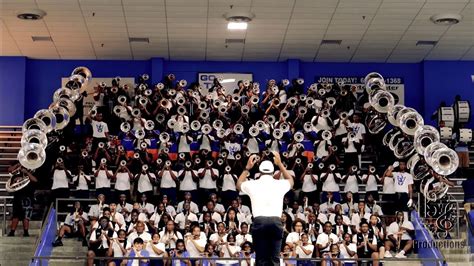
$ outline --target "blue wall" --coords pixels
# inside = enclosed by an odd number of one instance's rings
[[[24,119],[25,87],[25,77],[26,57],[0,57],[0,100],[1,98],[0,107],[0,125],[15,125],[22,124]]]
[[[428,119],[441,100],[446,100],[449,105],[457,93],[474,103],[474,86],[471,80],[471,76],[474,72],[474,62],[428,61],[420,63],[403,64],[369,63],[307,63],[296,60],[289,60],[285,62],[225,62],[191,61],[167,61],[160,58],[138,61],[112,60],[43,60],[27,59],[23,57],[0,57],[0,94],[2,101],[0,105],[0,124],[22,124],[25,118],[31,117],[38,109],[46,107],[51,101],[52,94],[60,85],[60,79],[69,75],[74,68],[81,65],[89,67],[95,77],[131,76],[138,76],[144,73],[149,73],[154,84],[160,81],[165,74],[174,73],[178,79],[185,79],[191,82],[196,80],[199,72],[233,72],[252,73],[255,80],[263,84],[269,79],[296,78],[303,77],[308,85],[314,81],[315,76],[365,76],[368,72],[376,71],[387,77],[403,77],[405,85],[405,104],[414,107]]]

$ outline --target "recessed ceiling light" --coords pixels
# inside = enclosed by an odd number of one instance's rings
[[[254,18],[254,14],[249,12],[229,12],[231,13],[227,13],[224,15],[225,19],[228,21],[227,29],[232,30],[246,30],[248,27],[248,22],[249,22]]]
[[[342,42],[342,40],[322,40],[321,43],[321,45],[340,45]]]
[[[437,41],[422,40],[418,40],[420,41],[417,41],[416,46],[435,46],[437,43]]]
[[[33,43],[34,42],[43,41],[48,42],[52,42],[52,40],[51,36],[32,36]]]
[[[130,37],[129,40],[130,44],[132,42],[136,42],[149,43],[149,38],[145,37]]]
[[[248,23],[246,22],[229,22],[227,26],[227,29],[232,30],[246,30],[248,26]]]
[[[434,24],[441,25],[452,25],[457,24],[462,20],[462,16],[458,14],[437,14],[430,17],[430,19]]]
[[[46,14],[46,12],[42,10],[38,9],[32,9],[30,10],[24,10],[17,13],[17,18],[24,20],[38,20],[43,18]]]

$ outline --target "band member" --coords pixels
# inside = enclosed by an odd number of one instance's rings
[[[353,238],[353,242],[356,243],[357,249],[357,254],[358,258],[370,258],[373,260],[372,265],[378,265],[378,259],[379,257],[378,252],[377,239],[375,235],[371,232],[369,232],[369,225],[366,221],[362,221],[359,225],[360,229],[360,233],[356,234]]]
[[[82,239],[82,245],[87,247],[88,243],[86,237],[86,231],[85,224],[88,220],[88,216],[86,212],[84,212],[81,206],[80,202],[75,202],[74,205],[73,211],[67,214],[64,224],[60,227],[58,235],[55,241],[52,243],[53,247],[59,246],[63,246],[62,239],[65,235],[70,236],[78,236],[81,241]]]
[[[398,258],[406,258],[406,253],[412,249],[413,245],[412,235],[414,232],[414,228],[413,224],[409,221],[405,220],[403,212],[396,212],[397,220],[390,224],[389,228],[387,230],[387,239],[385,242],[385,257],[393,257],[389,250],[395,249],[397,253],[395,257]]]
[[[408,211],[408,208],[412,206],[413,201],[412,199],[413,189],[412,187],[414,183],[413,177],[410,173],[406,172],[406,162],[399,162],[399,168],[397,172],[394,166],[389,166],[384,176],[394,177],[394,190],[396,194],[396,202],[399,204],[397,209],[404,211]]]
[[[8,236],[14,236],[17,227],[20,220],[22,220],[23,226],[23,236],[28,237],[29,235],[28,228],[29,230],[29,221],[31,217],[32,213],[33,204],[34,198],[35,184],[39,180],[27,170],[18,163],[9,168],[8,170],[11,176],[11,183],[12,185],[21,180],[29,177],[29,182],[27,186],[13,193],[13,209],[11,225],[10,230]]]

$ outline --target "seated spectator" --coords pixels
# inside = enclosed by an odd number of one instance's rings
[[[150,257],[159,258],[167,258],[168,256],[164,243],[161,243],[159,233],[155,232],[152,236],[152,241],[146,243],[146,250],[150,253]],[[160,266],[164,265],[163,260],[155,260],[151,259],[150,264],[152,266],[157,265],[155,266]]]
[[[125,230],[120,229],[117,233],[117,238],[113,239],[112,243],[109,248],[107,256],[112,257],[124,257],[126,256],[128,251],[132,248],[133,243],[128,242],[126,237],[126,233]],[[122,259],[114,259],[108,263],[108,266],[118,266],[122,265]]]
[[[103,209],[109,205],[105,204],[105,198],[104,194],[99,194],[97,197],[97,199],[98,203],[90,206],[89,213],[88,211],[89,220],[92,226],[95,224],[98,219],[98,218],[102,216]]]
[[[320,210],[321,212],[326,214],[335,212],[335,206],[339,204],[339,203],[333,200],[333,192],[328,192],[327,195],[327,201],[320,205]]]
[[[316,244],[321,255],[325,252],[329,252],[332,244],[334,244],[338,243],[339,239],[333,232],[332,234],[332,225],[330,222],[326,222],[325,224],[324,222],[323,232],[317,236]]]
[[[377,242],[377,237],[373,233],[369,232],[369,225],[366,220],[359,223],[360,233],[355,234],[352,241],[356,244],[357,248],[357,255],[359,259],[368,258],[373,260],[373,265],[378,265],[378,258],[379,258]]]
[[[180,239],[176,241],[176,249],[170,252],[170,257],[174,258],[173,259],[173,263],[176,263],[176,265],[185,266],[190,266],[192,265],[190,260],[185,258],[189,258],[190,256],[187,250],[183,239]]]
[[[179,230],[183,232],[187,229],[191,229],[189,227],[192,221],[193,222],[197,222],[198,220],[196,214],[192,213],[190,210],[190,205],[187,201],[184,205],[184,210],[177,215],[176,216],[174,220],[177,225]]]
[[[413,224],[409,221],[405,220],[403,212],[396,212],[397,220],[391,223],[387,230],[387,239],[385,242],[385,257],[391,258],[393,256],[390,252],[393,248],[397,253],[395,257],[398,258],[406,258],[406,253],[412,249],[413,245],[413,239],[411,235],[414,233],[414,228]]]
[[[178,203],[177,208],[177,213],[178,213],[182,212],[184,207],[184,203],[187,202],[190,204],[190,211],[194,213],[194,214],[198,214],[199,213],[199,209],[198,205],[194,202],[192,200],[192,195],[190,192],[186,192],[184,195],[184,200]]]
[[[170,221],[167,221],[166,226],[163,230],[159,232],[160,238],[160,242],[165,244],[166,249],[167,251],[172,250],[178,248],[177,245],[179,241],[183,241],[183,236],[177,229],[174,222],[172,220],[168,220]],[[182,242],[183,244],[184,246],[184,242]]]
[[[65,236],[77,236],[81,240],[84,247],[88,245],[86,238],[86,230],[85,225],[88,221],[88,217],[87,213],[83,211],[80,202],[75,202],[73,210],[67,214],[64,224],[60,228],[56,240],[52,243],[53,247],[59,246],[63,246],[62,239]]]
[[[138,221],[134,229],[128,236],[127,241],[133,243],[135,239],[139,238],[147,242],[151,241],[151,235],[147,232],[145,230],[146,228],[144,223],[140,221]]]
[[[339,249],[340,251],[339,258],[344,259],[356,259],[358,258],[357,253],[357,248],[356,244],[352,242],[352,237],[350,233],[346,233],[343,235],[343,239],[339,244]],[[343,263],[345,265],[355,265],[357,261],[344,260]]]
[[[298,258],[311,258],[314,250],[314,246],[309,242],[309,238],[307,234],[303,233],[300,237],[300,241],[296,242],[295,248],[295,252]],[[298,265],[313,265],[313,262],[309,261],[310,260],[306,260],[304,261],[298,261]]]
[[[91,266],[94,264],[94,257],[105,257],[113,240],[113,239],[117,238],[117,234],[111,226],[109,222],[109,218],[103,216],[98,220],[97,227],[92,230],[89,241],[89,250],[87,255],[88,257],[88,265]]]
[[[126,260],[126,265],[129,266],[133,266],[137,264],[141,266],[148,266],[149,264],[149,259],[146,257],[150,257],[150,252],[149,254],[148,250],[144,249],[145,245],[145,241],[139,237],[133,240],[133,246],[132,248],[126,256],[131,258]]]

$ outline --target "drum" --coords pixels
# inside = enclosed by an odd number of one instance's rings
[[[443,140],[451,140],[452,136],[452,128],[450,127],[441,127],[440,130],[440,139]]]
[[[456,101],[454,105],[454,109],[455,121],[459,123],[465,123],[469,122],[470,118],[470,105],[468,101]]]
[[[445,123],[445,127],[453,127],[454,125],[455,118],[454,113],[454,109],[451,107],[440,107],[438,111],[438,124],[442,121],[446,122]]]
[[[464,128],[459,130],[459,140],[460,142],[464,142],[466,143],[471,142],[473,137],[472,133],[472,129],[471,129]]]

